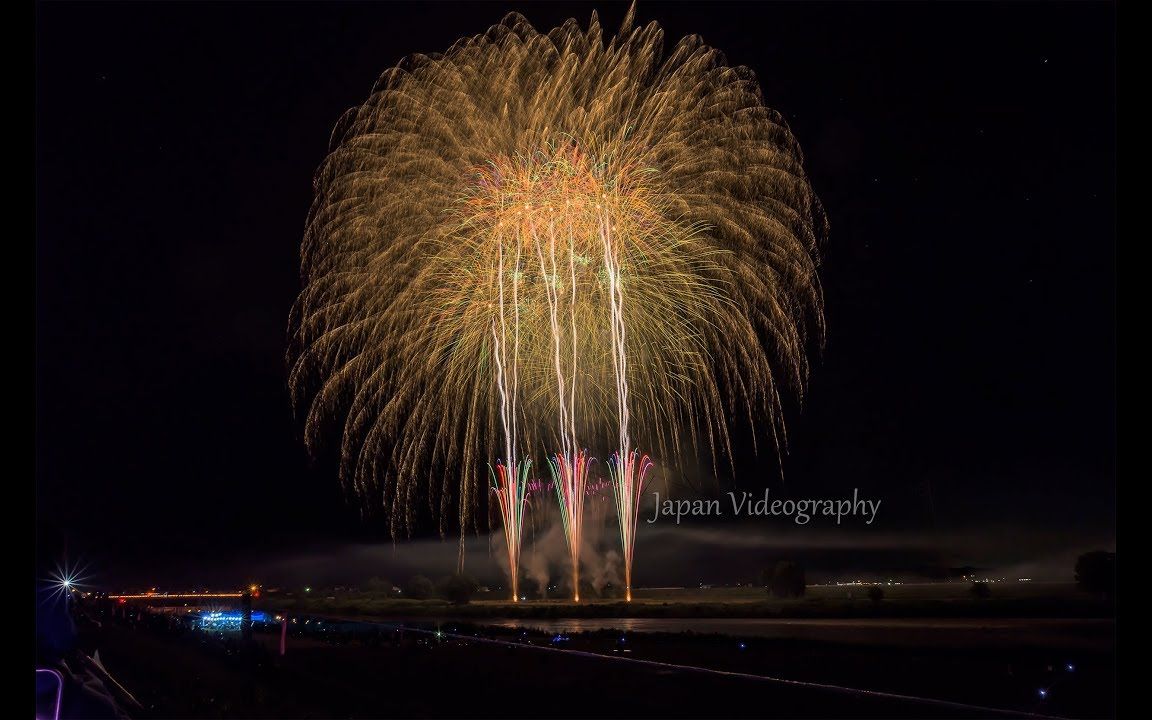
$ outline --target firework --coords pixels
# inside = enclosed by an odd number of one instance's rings
[[[573,592],[573,600],[579,603],[579,567],[583,522],[583,513],[586,495],[588,473],[593,460],[584,449],[576,452],[558,453],[548,459],[553,478],[553,484],[560,509],[571,565]]]
[[[300,261],[303,287],[290,318],[290,387],[305,420],[305,441],[316,454],[338,434],[341,477],[350,491],[388,515],[394,533],[410,532],[422,515],[438,519],[440,531],[474,529],[484,495],[480,468],[501,456],[491,476],[511,559],[520,534],[527,448],[560,448],[549,461],[557,476],[556,490],[577,574],[586,448],[610,448],[617,457],[613,478],[629,575],[636,500],[651,462],[633,451],[641,446],[671,468],[701,451],[713,460],[730,454],[729,421],[763,421],[776,452],[784,441],[781,392],[802,396],[810,354],[824,336],[817,246],[826,229],[823,212],[804,174],[799,146],[779,114],[765,107],[752,72],[726,66],[720,53],[689,36],[665,53],[659,25],[635,26],[631,10],[615,38],[605,38],[595,17],[585,29],[572,20],[544,35],[515,14],[480,36],[462,40],[442,55],[413,56],[383,75],[366,103],[348,112],[333,132],[330,153],[318,170]]]
[[[615,454],[608,463],[612,480],[612,487],[616,505],[619,534],[624,561],[626,601],[631,602],[631,584],[636,528],[639,508],[645,482],[653,464],[647,455],[640,457],[636,450],[625,455]]]
[[[550,508],[554,506],[554,482],[537,478],[527,481],[526,497],[529,508],[528,514],[533,524],[533,533],[542,528],[548,517]]]
[[[531,465],[530,461],[526,460],[517,466],[514,461],[506,466],[498,461],[495,470],[491,470],[492,489],[497,498],[504,532],[509,569],[512,601],[519,602],[519,567],[528,474]]]
[[[532,461],[528,459],[517,461],[518,433],[519,363],[520,331],[518,304],[518,282],[514,273],[511,292],[512,320],[511,342],[509,336],[506,300],[503,243],[497,243],[497,317],[492,320],[491,328],[495,379],[500,401],[500,421],[508,463],[507,467],[498,461],[496,471],[491,473],[494,492],[497,496],[505,538],[513,603],[518,601],[519,564],[528,476]],[[519,249],[515,256],[515,267],[519,266]],[[461,531],[461,547],[465,535]]]
[[[585,492],[586,502],[592,504],[591,523],[594,528],[600,529],[606,524],[607,512],[613,504],[612,499],[613,490],[610,480],[603,478],[587,481]]]

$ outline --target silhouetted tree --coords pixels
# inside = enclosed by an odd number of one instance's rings
[[[444,579],[438,588],[440,595],[454,604],[459,605],[468,604],[477,590],[477,583],[469,576],[462,574],[456,574]]]
[[[379,578],[374,576],[367,581],[366,588],[368,591],[376,594],[390,594],[392,585],[388,580]]]
[[[426,599],[432,596],[434,588],[432,581],[424,575],[417,575],[410,579],[407,588],[407,595],[414,599]]]
[[[1092,551],[1079,556],[1075,566],[1075,576],[1078,586],[1085,591],[1111,596],[1115,593],[1116,579],[1116,554],[1112,552],[1100,551]]]
[[[805,574],[802,567],[791,561],[779,561],[773,570],[768,586],[769,593],[775,597],[786,598],[803,597],[806,587]]]

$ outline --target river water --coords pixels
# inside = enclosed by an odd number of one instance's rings
[[[831,642],[920,646],[927,644],[955,646],[1025,646],[1063,648],[1108,649],[1115,645],[1115,622],[1110,619],[1042,619],[1012,618],[888,619],[884,618],[842,619],[721,618],[713,619],[665,618],[581,618],[549,620],[523,619],[495,619],[473,620],[476,624],[505,628],[522,628],[554,633],[569,633],[614,630],[633,633],[645,632],[719,634],[743,638],[790,638]]]

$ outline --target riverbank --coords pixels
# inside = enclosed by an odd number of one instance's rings
[[[344,593],[325,596],[268,596],[260,599],[257,606],[268,611],[387,618],[433,618],[449,616],[472,620],[501,619],[624,618],[794,618],[798,619],[875,618],[1114,618],[1114,604],[1102,598],[1078,591],[1074,585],[1063,583],[1007,583],[992,586],[989,597],[973,597],[968,583],[930,583],[883,586],[884,598],[879,600],[868,599],[868,586],[810,586],[804,597],[792,599],[769,598],[762,588],[670,589],[638,590],[632,603],[617,599],[594,599],[579,603],[559,599],[535,600],[513,603],[488,592],[463,605],[437,599],[417,600],[372,593]]]
[[[705,633],[604,630],[564,633],[509,622],[502,626],[453,622],[378,623],[300,616],[290,617],[286,656],[279,655],[280,634],[275,624],[262,625],[247,648],[234,635],[198,632],[159,615],[127,623],[112,620],[93,630],[105,664],[147,705],[146,717],[360,717],[364,716],[491,717],[757,717],[766,714],[790,717],[993,717],[990,708],[1062,716],[1110,716],[1115,673],[1114,647],[1083,648],[1064,641],[1067,630],[1057,627],[1032,628],[1051,637],[1047,647],[992,644],[977,630],[963,643],[939,629],[939,623],[922,623],[920,645],[913,648],[895,641],[890,634],[864,635],[842,624],[829,639],[744,636]],[[1090,622],[1104,638],[1114,638],[1114,629]]]

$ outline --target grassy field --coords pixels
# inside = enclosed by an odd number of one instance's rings
[[[884,628],[861,637],[861,628],[840,628],[819,638],[739,636],[696,631],[636,632],[615,629],[562,633],[515,622],[499,627],[482,623],[444,623],[444,632],[418,632],[337,620],[291,626],[286,656],[278,655],[280,632],[267,626],[255,633],[255,647],[240,651],[237,633],[202,633],[164,621],[160,615],[127,622],[106,611],[99,622],[84,626],[107,668],[145,705],[141,718],[442,717],[858,717],[862,718],[991,717],[987,712],[758,679],[768,677],[930,698],[1067,717],[1112,717],[1115,677],[1114,646],[1080,646],[1063,630],[1055,632],[1056,643],[990,642],[979,621],[968,624],[961,637],[928,626],[915,644],[900,643]],[[401,608],[453,609],[439,601],[391,601]],[[1089,632],[1111,634],[1111,621],[1089,621]],[[719,605],[753,608],[758,603],[736,599]],[[659,606],[639,601],[633,607]]]
[[[767,594],[763,587],[742,586],[738,587],[686,588],[642,588],[635,591],[635,599],[659,602],[762,602]],[[972,584],[965,582],[940,582],[936,583],[913,583],[882,585],[886,600],[898,601],[919,600],[970,599]],[[1006,582],[990,584],[993,597],[1016,598],[1074,598],[1082,596],[1074,583],[1032,582]],[[808,585],[806,589],[805,598],[834,601],[866,598],[869,586]]]
[[[783,599],[769,597],[763,588],[747,587],[637,589],[632,604],[616,599],[594,599],[576,604],[563,599],[531,600],[514,604],[494,593],[480,593],[467,605],[454,605],[442,599],[412,600],[365,592],[357,592],[318,596],[267,596],[257,604],[265,610],[372,617],[546,618],[609,617],[795,617],[800,618],[879,617],[1110,617],[1115,613],[1112,604],[1078,590],[1071,583],[994,583],[989,598],[974,598],[969,583],[927,583],[883,586],[884,598],[878,602],[868,598],[868,586],[809,586],[803,598]]]

